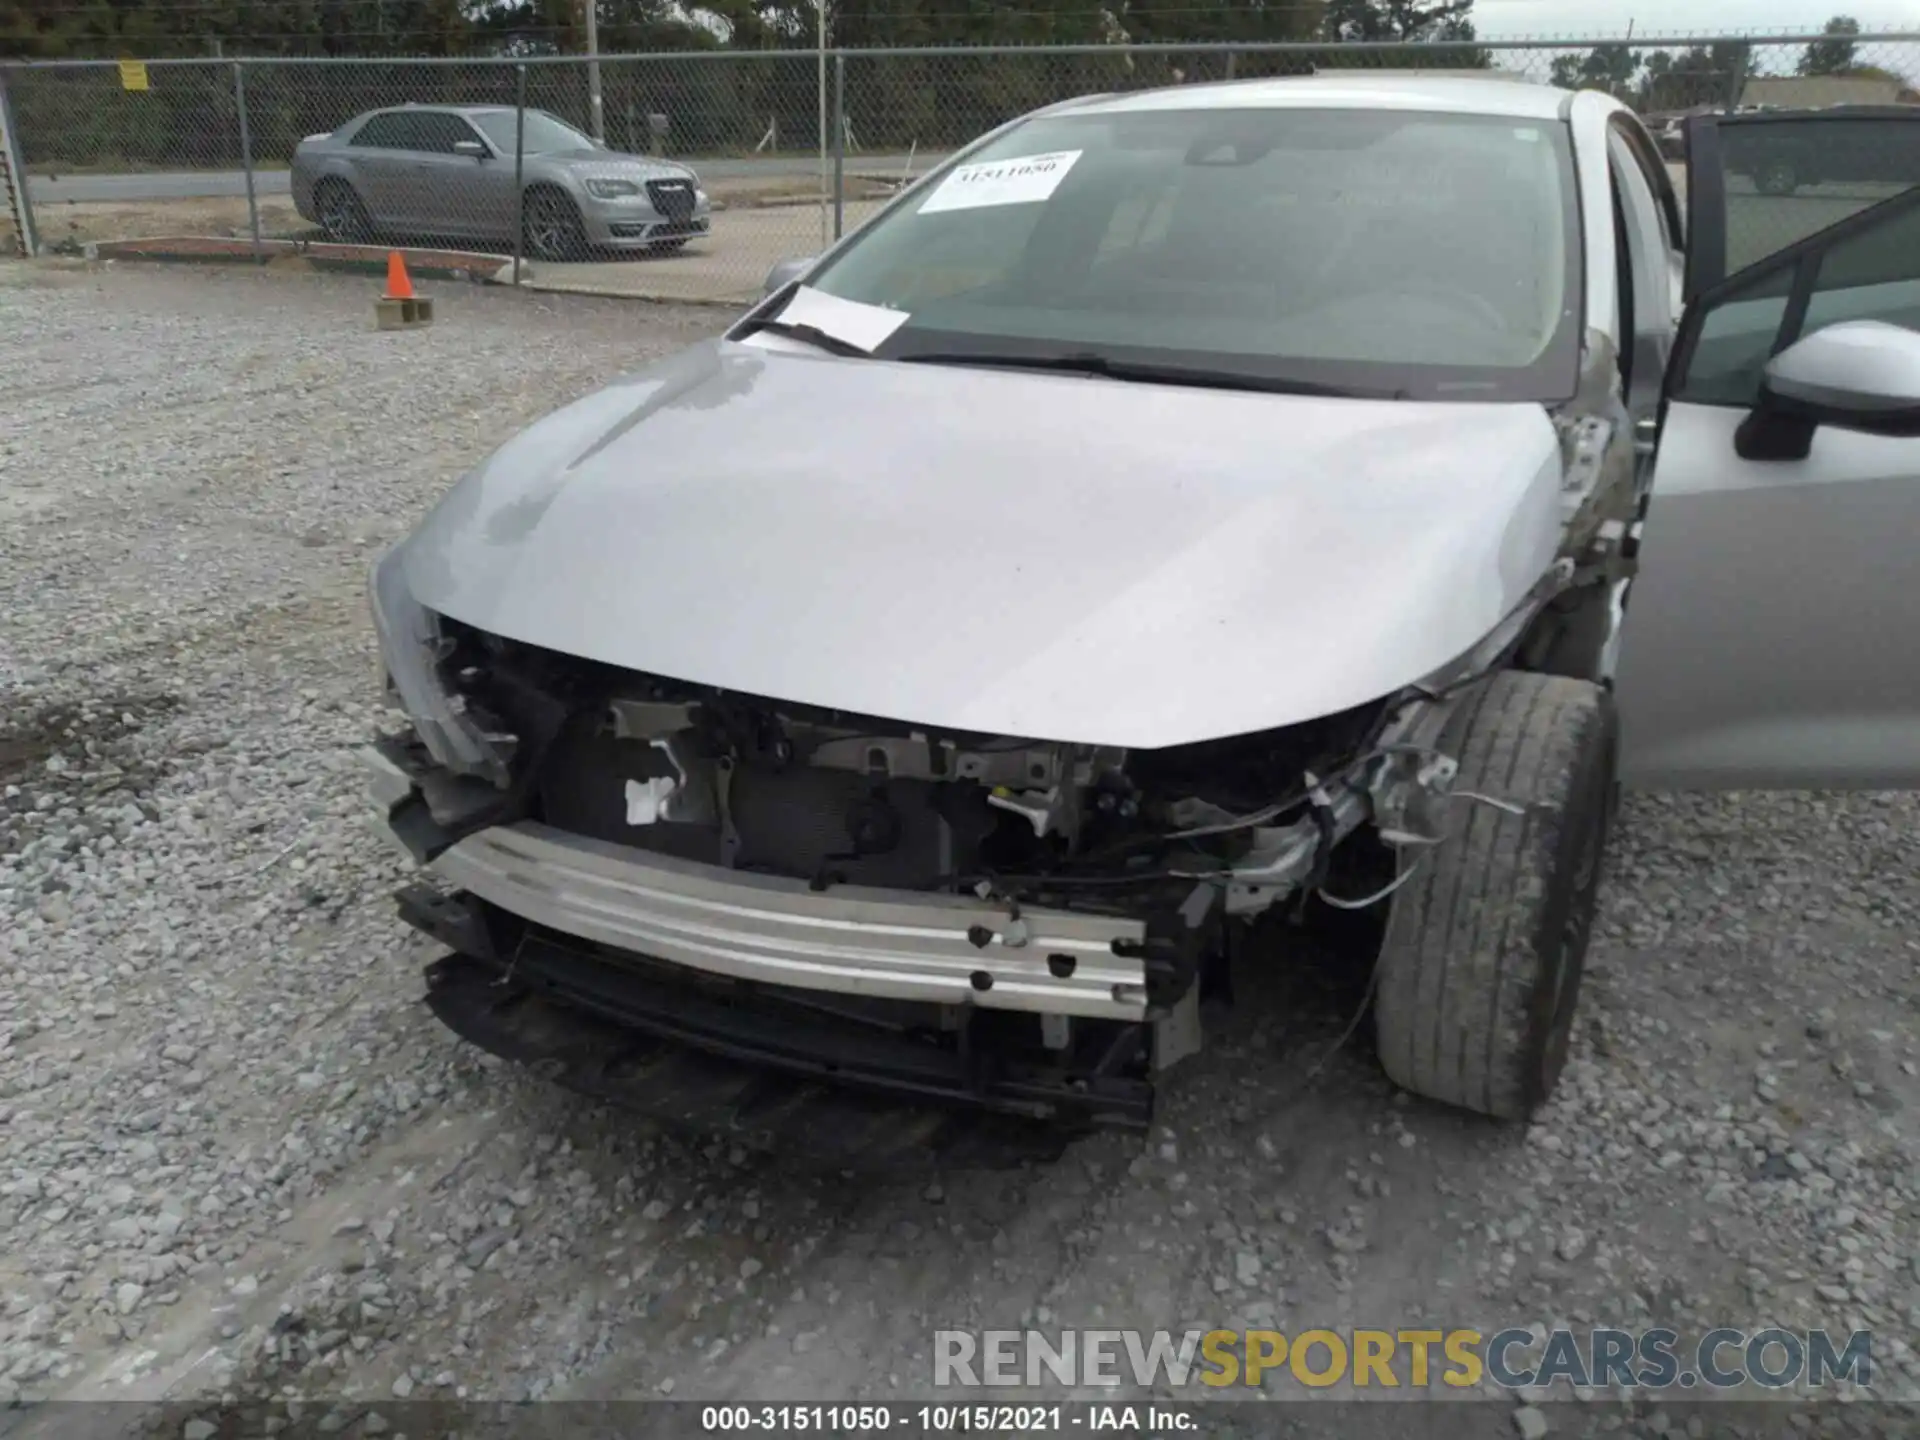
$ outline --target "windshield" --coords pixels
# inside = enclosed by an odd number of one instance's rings
[[[1550,399],[1572,394],[1577,370],[1580,247],[1566,128],[1557,122],[1406,112],[1283,108],[1128,110],[1037,119],[1014,128],[876,219],[807,283],[832,296],[906,312],[908,319],[874,352],[887,359],[1087,357],[1430,398]]]
[[[547,112],[530,110],[525,113],[523,154],[538,154],[596,148],[590,138]],[[504,155],[515,154],[516,117],[512,111],[478,113],[471,117],[493,145]]]

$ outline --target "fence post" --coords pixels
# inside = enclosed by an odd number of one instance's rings
[[[23,254],[31,258],[39,252],[24,159],[8,96],[5,67],[0,65],[0,188],[6,191]]]
[[[261,262],[262,241],[256,189],[256,181],[251,147],[242,62],[233,63],[233,75],[239,139],[245,182],[253,258],[256,265]]]
[[[826,132],[828,121],[828,101],[825,0],[816,0],[819,30],[816,50],[817,72],[816,142],[821,248],[826,248],[830,223],[827,190],[829,178],[829,138]]]
[[[836,52],[834,57],[833,136],[833,237],[836,242],[842,237],[844,214],[844,154],[846,146],[847,118],[845,108],[845,53]]]
[[[1751,59],[1751,48],[1744,48],[1736,55],[1731,74],[1731,91],[1726,102],[1728,110],[1736,110],[1740,107]]]
[[[584,0],[586,39],[589,58],[587,70],[591,131],[593,138],[605,143],[604,109],[597,29],[597,16],[598,0]]]
[[[523,63],[516,66],[516,131],[514,165],[514,178],[515,192],[512,284],[516,287],[520,284],[522,251],[524,242],[524,199],[523,176],[524,125],[526,106],[527,66]]]

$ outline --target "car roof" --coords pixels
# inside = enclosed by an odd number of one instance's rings
[[[365,116],[399,113],[440,113],[467,116],[478,116],[504,113],[513,114],[515,107],[508,105],[463,104],[403,102],[397,105],[383,107],[365,112]],[[529,113],[547,113],[534,106],[528,106]]]
[[[1493,73],[1484,78],[1411,72],[1341,72],[1311,76],[1266,78],[1178,86],[1098,97],[1070,108],[1077,114],[1244,108],[1394,109],[1544,120],[1563,117],[1571,92],[1556,87]]]

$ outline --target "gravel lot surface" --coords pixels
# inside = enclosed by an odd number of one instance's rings
[[[349,759],[377,722],[364,566],[467,466],[536,415],[717,325],[714,313],[437,286],[438,323],[426,333],[375,334],[367,282],[204,272],[0,270],[0,1397],[304,1393],[376,1408],[402,1396],[847,1398],[929,1395],[934,1328],[1507,1325],[1872,1328],[1878,1392],[1913,1394],[1910,1343],[1920,1322],[1920,897],[1911,860],[1920,800],[1906,796],[1630,798],[1622,816],[1574,1059],[1551,1113],[1517,1133],[1474,1122],[1393,1094],[1360,1041],[1334,1051],[1357,986],[1335,966],[1268,963],[1223,1036],[1172,1091],[1150,1142],[1098,1138],[1026,1171],[845,1177],[649,1131],[461,1047],[417,1004],[424,950],[390,914],[405,865],[369,828]],[[1557,1389],[1462,1410],[1452,1434],[1573,1433],[1596,1424],[1665,1428],[1661,1401]]]

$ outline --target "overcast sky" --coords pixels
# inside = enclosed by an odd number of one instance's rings
[[[1715,33],[1726,31],[1785,33],[1818,30],[1835,11],[1856,15],[1865,31],[1920,31],[1920,0],[1878,0],[1872,9],[1858,9],[1837,0],[1825,4],[1803,0],[1624,0],[1475,0],[1473,16],[1479,33],[1485,37],[1610,34],[1624,33],[1631,21],[1636,38],[1644,34]]]

